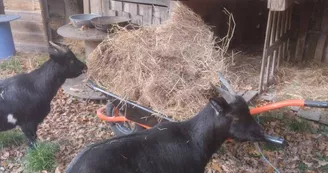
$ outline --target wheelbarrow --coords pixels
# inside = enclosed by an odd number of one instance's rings
[[[134,102],[127,100],[125,100],[118,96],[98,86],[92,81],[88,79],[87,85],[91,88],[104,94],[110,100],[107,104],[97,110],[97,114],[98,118],[104,121],[108,122],[111,129],[117,136],[129,134],[145,129],[149,129],[158,124],[162,122],[174,122],[174,120],[165,115],[158,112],[142,106]],[[278,102],[250,109],[250,113],[254,115],[285,107],[292,106],[309,107],[324,108],[328,108],[328,102],[305,100],[287,100]],[[282,138],[268,135],[265,135],[266,140],[274,144],[280,145],[284,145],[286,141]],[[219,78],[222,85],[221,88],[227,90],[231,93],[235,93],[229,83],[225,80],[223,76],[219,72]],[[213,87],[217,87],[212,84]]]

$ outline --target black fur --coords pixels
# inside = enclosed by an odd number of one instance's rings
[[[44,120],[50,110],[50,103],[63,83],[64,83],[67,78],[73,78],[78,76],[87,69],[86,65],[77,59],[73,53],[68,48],[61,44],[67,51],[53,50],[50,54],[50,59],[39,68],[29,73],[20,74],[0,81],[0,131],[4,131],[12,129],[19,125],[29,141],[29,146],[33,145],[37,137],[36,133],[38,125]],[[12,114],[17,121],[16,123],[12,123],[8,122],[8,114]]]
[[[134,172],[139,173],[203,173],[206,165],[212,156],[226,139],[230,137],[242,140],[260,141],[264,141],[264,136],[263,129],[254,120],[250,113],[247,105],[242,97],[237,96],[236,100],[229,105],[222,97],[213,98],[196,116],[189,120],[184,122],[172,122],[159,124],[151,129],[124,136],[112,138],[103,142],[88,146],[75,157],[66,170],[66,173],[130,173]]]

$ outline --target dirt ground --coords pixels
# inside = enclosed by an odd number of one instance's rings
[[[259,145],[267,159],[281,172],[328,172],[328,127],[314,122],[306,121],[296,117],[293,112],[287,109],[283,109],[258,116],[259,122],[263,125],[269,134],[283,137],[288,141],[288,145],[283,148],[260,143]],[[38,136],[40,141],[48,141],[60,144],[60,149],[57,155],[57,160],[58,164],[56,173],[63,172],[67,165],[77,153],[80,150],[86,145],[109,138],[113,135],[107,125],[96,117],[95,112],[102,104],[92,102],[85,100],[79,100],[65,94],[60,90],[55,98],[52,102],[52,110],[45,120],[40,126],[38,130]],[[211,173],[216,173],[227,172],[231,173],[248,172],[274,172],[273,168],[263,161],[260,154],[253,143],[243,143],[227,142],[221,147],[217,153],[213,155],[213,160],[209,164],[206,172]],[[22,164],[22,157],[25,155],[27,146],[23,144],[19,146],[12,146],[4,148],[0,151],[0,157],[2,172],[9,173],[21,172],[24,168]],[[246,89],[253,89],[257,87],[257,84],[253,82],[259,76],[258,67],[247,65],[240,67],[241,61],[236,59],[236,66],[232,68],[236,74],[236,78],[242,74],[249,77],[239,77],[238,85],[240,85]],[[20,70],[12,68],[0,71],[0,79],[6,77],[13,75],[19,72],[32,70],[38,64],[35,57],[43,57],[38,59],[44,59],[45,55],[25,54],[20,53],[18,59],[17,63],[21,63]],[[252,61],[257,62],[259,55],[249,54],[242,54],[238,57],[246,61]],[[244,69],[251,69],[247,71]]]

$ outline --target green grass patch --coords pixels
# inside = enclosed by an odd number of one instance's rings
[[[17,129],[16,129],[8,131],[0,132],[0,150],[5,147],[13,146],[17,146],[23,143],[25,139],[25,137],[23,133]]]
[[[304,171],[308,170],[308,166],[302,162],[300,162],[298,166],[298,168],[300,171],[301,172],[306,172]]]
[[[301,119],[294,119],[296,120],[290,121],[288,123],[288,128],[293,131],[298,132],[309,132],[311,129],[311,127],[310,123],[305,120]]]
[[[26,156],[23,159],[26,172],[30,173],[31,172],[39,172],[43,170],[46,170],[50,172],[53,172],[57,165],[56,158],[56,152],[59,151],[59,146],[58,144],[50,143],[40,143],[36,144],[35,149],[28,149]]]
[[[19,58],[14,56],[15,57],[8,58],[10,59],[5,60],[1,63],[0,64],[0,70],[5,70],[12,71],[16,73],[20,73],[24,71],[23,70],[20,60],[19,62]]]
[[[36,68],[38,68],[43,64],[49,59],[47,56],[40,56],[35,58],[33,66]]]

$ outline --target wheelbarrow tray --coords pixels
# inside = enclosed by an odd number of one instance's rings
[[[162,122],[166,122],[173,121],[173,119],[169,118],[165,115],[158,112],[152,110],[146,107],[140,105],[134,102],[129,100],[125,100],[117,95],[103,89],[98,86],[93,82],[90,79],[87,83],[87,85],[93,89],[102,93],[108,97],[108,98],[113,105],[118,108],[124,107],[124,111],[125,119],[136,123],[144,127],[149,128],[154,126]],[[117,122],[121,120],[120,119],[116,117],[110,118],[112,117],[106,117],[105,115],[105,111],[106,107],[102,107],[102,108],[98,110],[97,114],[102,119],[106,119],[106,121],[111,122]],[[121,121],[124,121],[124,117],[123,119]]]

